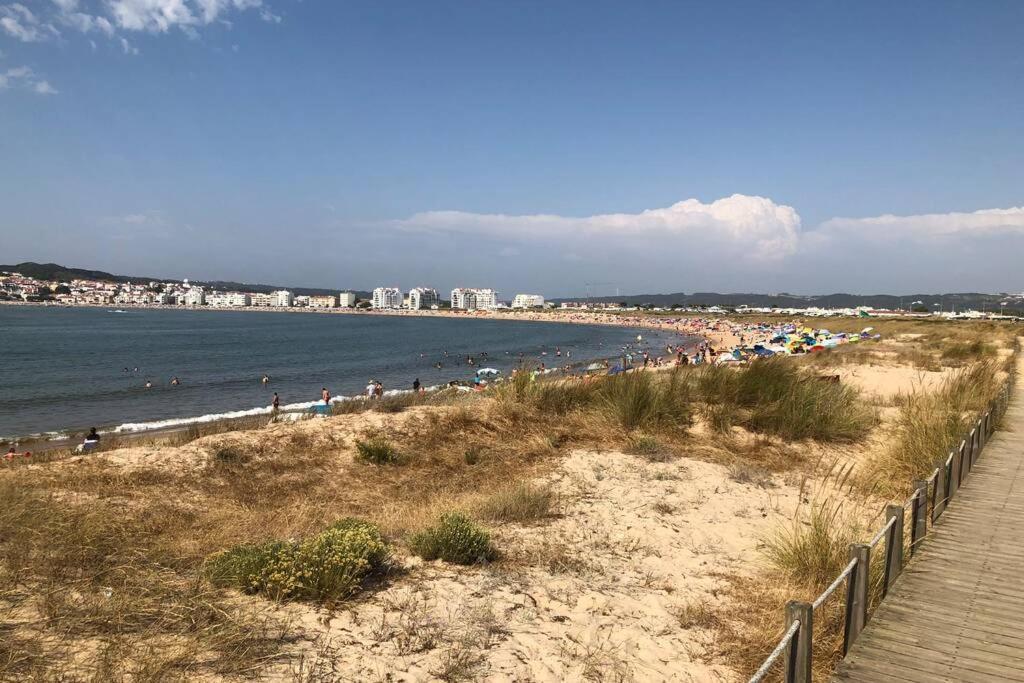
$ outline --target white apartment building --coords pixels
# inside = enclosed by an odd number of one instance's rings
[[[294,300],[293,292],[286,290],[279,290],[272,293],[274,300],[270,305],[277,307],[292,307]]]
[[[543,296],[534,294],[517,294],[514,298],[512,304],[512,308],[524,308],[543,307],[545,304],[545,300]]]
[[[207,305],[214,307],[245,307],[250,305],[251,299],[249,293],[237,292],[212,292],[206,298]]]
[[[337,307],[337,299],[335,295],[314,295],[309,297],[308,304],[309,308],[332,308]]]
[[[206,304],[206,299],[205,292],[202,287],[192,287],[187,291],[182,300],[183,304],[189,306],[201,306]]]
[[[355,306],[356,302],[356,296],[354,292],[341,292],[339,295],[339,304],[341,307],[350,308]]]
[[[464,310],[487,309],[493,309],[497,307],[497,292],[492,289],[462,288],[457,288],[452,290],[451,295],[451,308]]]
[[[397,309],[402,307],[403,299],[403,295],[400,289],[396,288],[380,287],[374,289],[372,297],[372,307],[376,309]]]
[[[269,307],[274,305],[276,298],[273,294],[267,293],[252,293],[250,296],[250,305],[254,307]]]
[[[421,287],[417,287],[410,290],[408,298],[408,309],[414,310],[428,309],[439,303],[439,296],[436,290],[432,288]]]

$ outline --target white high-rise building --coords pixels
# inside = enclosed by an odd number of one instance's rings
[[[272,293],[275,299],[271,305],[277,307],[292,307],[294,300],[293,292],[286,290],[279,290]]]
[[[540,295],[530,294],[517,294],[514,298],[512,304],[512,308],[522,308],[543,307],[545,303],[544,297]]]
[[[451,296],[451,308],[464,310],[487,309],[493,309],[497,307],[497,292],[492,289],[460,288],[452,289]]]
[[[184,296],[184,304],[188,306],[201,306],[206,304],[205,292],[202,287],[191,287]]]
[[[432,288],[421,287],[417,287],[410,290],[408,298],[409,302],[408,306],[410,310],[418,310],[430,308],[439,303],[439,296],[436,290]]]
[[[374,289],[372,297],[372,307],[376,309],[398,309],[402,307],[403,299],[403,295],[400,289],[396,288],[380,287]]]
[[[356,297],[355,293],[351,292],[341,292],[339,295],[339,306],[348,308],[355,306],[356,302]]]
[[[308,300],[308,306],[311,308],[333,308],[337,306],[337,299],[335,295],[311,295]]]
[[[245,307],[250,305],[251,301],[249,294],[240,292],[212,292],[206,298],[208,304],[212,307]]]
[[[267,293],[252,293],[250,296],[250,305],[254,307],[268,307],[274,305],[276,298],[273,294]]]

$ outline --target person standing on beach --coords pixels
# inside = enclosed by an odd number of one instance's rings
[[[331,396],[330,393],[326,387],[323,387],[321,395],[324,405],[329,405]]]
[[[417,393],[420,393],[421,389],[421,384],[419,378],[416,378],[413,383],[413,391]]]
[[[280,408],[280,401],[278,393],[274,391],[272,402],[272,415],[276,417],[279,412]]]

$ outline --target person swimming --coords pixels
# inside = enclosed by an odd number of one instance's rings
[[[264,386],[265,385],[269,384],[270,380],[270,379],[269,375],[265,374],[261,377],[261,382]]]
[[[176,386],[180,385],[180,381],[178,377],[176,376],[171,379],[170,383],[172,386]]]
[[[145,383],[145,388],[152,388],[153,385],[151,381],[147,380]]]

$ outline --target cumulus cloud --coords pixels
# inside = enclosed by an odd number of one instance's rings
[[[26,66],[8,68],[6,71],[0,71],[0,91],[10,88],[24,89],[42,95],[53,95],[59,92],[47,81],[37,76],[33,70]]]
[[[771,261],[787,257],[799,247],[801,219],[793,207],[777,204],[768,198],[736,194],[706,204],[694,198],[681,201],[666,208],[649,209],[638,213],[603,214],[584,217],[571,217],[545,214],[525,215],[484,214],[456,211],[437,211],[418,213],[407,219],[395,222],[395,227],[409,232],[463,233],[509,240],[573,240],[603,238],[619,241],[644,240],[660,240],[659,244],[698,245],[703,249],[714,247],[734,251],[737,255],[754,260]]]

